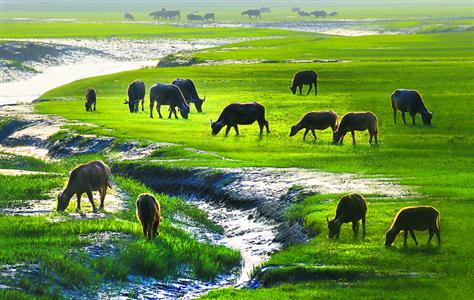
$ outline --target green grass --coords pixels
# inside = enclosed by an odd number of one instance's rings
[[[29,294],[36,297],[59,298],[64,288],[82,288],[92,292],[102,280],[126,280],[129,274],[140,274],[168,280],[183,275],[182,270],[187,269],[186,277],[211,280],[220,274],[234,269],[240,261],[240,256],[237,251],[221,246],[199,242],[183,230],[176,227],[177,216],[185,216],[197,226],[204,227],[211,231],[222,232],[222,228],[209,220],[206,213],[178,198],[171,198],[164,195],[155,195],[161,204],[164,220],[160,227],[160,234],[157,240],[150,242],[144,241],[141,227],[135,216],[135,200],[140,193],[153,193],[148,188],[141,184],[131,180],[115,176],[114,181],[125,193],[126,209],[118,213],[108,213],[107,218],[94,220],[81,219],[76,220],[54,212],[45,216],[11,216],[0,213],[0,265],[15,264],[37,264],[39,273],[33,277],[26,275],[20,278],[12,277],[1,283],[23,290],[21,291],[2,291],[0,297],[10,299],[27,299]],[[32,199],[55,199],[48,193],[64,185],[70,166],[93,158],[89,156],[77,156],[58,163],[41,163],[32,159],[10,155],[1,157],[0,167],[11,167],[20,168],[24,162],[25,167],[32,170],[55,170],[62,173],[50,175],[31,175],[9,176],[0,175],[0,208],[25,205],[25,201]],[[130,236],[130,240],[117,241],[119,252],[115,255],[107,255],[98,259],[89,258],[83,250],[90,242],[80,238],[81,234],[99,235],[103,232],[120,232]],[[107,198],[105,204],[107,210]]]
[[[6,22],[2,24],[3,28],[2,38],[6,39],[21,38],[100,38],[115,37],[138,38],[181,38],[185,39],[194,38],[222,38],[245,37],[286,36],[294,33],[290,31],[274,29],[229,28],[215,28],[211,27],[205,28],[181,27],[169,25],[118,23],[38,23],[33,24],[26,22]]]
[[[340,58],[354,60],[346,63],[310,63],[306,64],[266,63],[247,65],[202,66],[149,69],[122,73],[78,81],[48,92],[41,98],[50,101],[37,103],[38,112],[58,115],[99,125],[93,132],[123,139],[172,142],[180,145],[154,153],[161,159],[182,157],[186,160],[173,162],[173,166],[259,166],[312,168],[336,172],[350,172],[368,176],[397,177],[402,184],[408,185],[421,195],[410,199],[385,199],[372,194],[369,199],[368,234],[365,239],[353,239],[348,225],[344,225],[339,242],[326,240],[325,216],[334,212],[338,195],[323,195],[306,198],[289,212],[289,220],[302,219],[309,230],[320,234],[308,243],[293,246],[272,256],[267,263],[286,266],[268,278],[269,283],[276,278],[298,278],[298,265],[303,264],[309,277],[318,277],[321,271],[312,268],[317,263],[336,267],[330,273],[338,274],[339,268],[364,274],[361,279],[327,280],[311,283],[285,284],[258,290],[227,290],[211,292],[207,297],[268,298],[312,297],[317,298],[333,297],[404,298],[430,298],[444,296],[466,298],[472,291],[470,280],[472,276],[472,243],[470,235],[472,205],[473,157],[473,92],[472,33],[442,34],[398,36],[380,36],[353,38],[314,36],[310,47],[294,38],[261,40],[220,47],[195,54],[199,59],[261,59],[281,61],[291,59]],[[193,107],[189,120],[148,119],[147,113],[129,114],[119,99],[123,99],[128,83],[137,78],[143,79],[149,88],[154,82],[170,82],[177,77],[193,78],[201,94],[207,96],[203,114],[196,114]],[[372,111],[377,115],[381,145],[369,146],[367,133],[357,133],[358,146],[350,146],[350,136],[342,147],[332,145],[330,131],[318,132],[318,142],[304,142],[301,135],[289,138],[289,127],[298,121],[306,111],[332,109],[340,115],[349,111]],[[383,247],[384,234],[398,209],[413,204],[434,205],[441,211],[442,249],[424,246],[426,233],[416,234],[422,246],[403,250],[398,239],[393,249]],[[231,102],[258,101],[265,105],[271,133],[260,138],[257,125],[241,126],[241,136],[210,136],[209,119],[216,119],[224,106]],[[394,124],[389,95],[397,88],[415,88],[421,92],[428,108],[434,112],[433,126],[411,125]],[[288,89],[293,73],[303,69],[315,69],[320,77],[319,96],[293,96]],[[81,100],[84,89],[93,85],[100,95],[97,113],[84,112]],[[188,156],[185,147],[215,152],[231,160],[224,160],[217,156]],[[420,277],[402,278],[413,271],[419,273]],[[55,100],[63,97],[78,99],[70,101]],[[146,164],[167,164],[143,161]]]

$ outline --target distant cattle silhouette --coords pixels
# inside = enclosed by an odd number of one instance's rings
[[[203,20],[203,17],[201,15],[193,14],[188,14],[187,17],[188,20],[193,21],[198,21]]]
[[[257,18],[257,17],[261,19],[261,17],[260,10],[256,9],[249,9],[251,10],[247,10],[241,13],[242,17],[244,15],[248,15],[249,18],[253,17]]]
[[[298,7],[292,7],[291,10],[293,12],[298,12],[302,10]]]
[[[331,12],[330,13],[329,11],[328,16],[333,17],[338,15],[338,13],[334,11]]]
[[[132,13],[128,12],[124,13],[124,19],[127,20],[135,20],[135,18]]]
[[[317,18],[325,18],[327,17],[327,13],[326,12],[322,10],[322,11],[317,10],[310,13],[315,16]]]
[[[300,11],[298,12],[299,16],[304,17],[311,16],[311,13],[303,11]]]
[[[211,18],[214,22],[215,18],[215,14],[213,13],[206,13],[203,18],[205,20],[211,20]]]

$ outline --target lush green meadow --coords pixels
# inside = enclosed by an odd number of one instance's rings
[[[470,235],[473,187],[473,93],[472,32],[424,35],[353,37],[338,37],[311,35],[309,44],[298,37],[249,41],[202,51],[194,54],[200,60],[236,60],[259,59],[268,63],[146,69],[77,81],[46,93],[36,107],[39,112],[58,115],[99,125],[99,127],[70,127],[79,132],[113,136],[124,140],[159,141],[172,142],[178,145],[158,154],[167,166],[166,159],[187,158],[183,161],[173,162],[172,166],[259,166],[311,168],[336,172],[351,172],[366,176],[393,177],[420,194],[416,198],[391,199],[369,194],[368,233],[366,238],[353,240],[348,224],[343,228],[340,242],[326,240],[325,216],[333,213],[338,195],[322,195],[309,197],[293,207],[288,216],[290,220],[302,219],[308,229],[320,234],[308,243],[293,246],[272,256],[267,265],[287,266],[267,274],[268,287],[255,290],[225,290],[212,292],[207,297],[239,298],[298,297],[323,297],[414,298],[453,297],[466,298],[472,293],[472,243]],[[149,87],[156,82],[170,82],[177,77],[193,78],[202,97],[206,95],[203,114],[198,114],[193,107],[188,120],[161,119],[148,117],[149,110],[132,115],[122,103],[128,83],[139,78]],[[302,141],[302,134],[289,138],[289,129],[306,111],[331,109],[341,115],[349,111],[373,111],[378,117],[380,146],[369,146],[367,133],[357,133],[357,146],[352,146],[349,136],[343,146],[331,145],[331,131],[318,132],[318,141]],[[399,207],[420,203],[436,206],[440,210],[443,245],[440,249],[424,245],[427,233],[418,233],[421,247],[404,249],[399,239],[391,250],[383,247],[384,234]],[[210,135],[209,119],[216,119],[227,103],[257,101],[265,105],[271,133],[259,137],[257,125],[240,127],[241,135],[236,137],[232,130],[228,137]],[[394,124],[389,94],[397,88],[415,88],[421,92],[428,108],[434,113],[433,126],[425,128],[418,117],[416,126],[404,125],[398,115],[398,125]],[[293,96],[288,88],[295,71],[314,68],[320,76],[318,95]],[[83,92],[90,85],[98,91],[98,112],[86,113],[83,108]],[[291,59],[329,59],[349,60],[333,63],[286,63]],[[185,147],[215,152],[231,161],[209,154],[196,154]],[[279,285],[282,277],[299,283]]]
[[[224,247],[199,242],[183,230],[176,226],[178,217],[186,217],[197,225],[214,232],[221,232],[222,228],[212,223],[204,212],[180,199],[168,197],[164,195],[156,195],[162,206],[164,221],[160,227],[160,234],[156,242],[146,242],[142,237],[142,229],[135,216],[134,202],[138,195],[144,192],[151,192],[148,188],[137,182],[116,176],[114,179],[115,189],[120,188],[124,193],[125,206],[123,211],[115,212],[107,212],[104,218],[93,219],[69,217],[67,213],[72,212],[75,208],[75,200],[69,207],[66,214],[51,213],[43,216],[12,216],[0,213],[0,265],[9,265],[24,264],[34,269],[36,265],[38,273],[24,274],[18,280],[18,274],[9,279],[2,275],[2,283],[24,291],[0,290],[0,298],[19,299],[33,295],[37,297],[62,298],[63,289],[82,289],[93,294],[100,283],[111,280],[125,280],[129,274],[149,275],[158,279],[167,280],[182,276],[181,271],[185,266],[188,270],[187,277],[208,280],[235,267],[241,258],[238,252]],[[21,166],[32,171],[54,171],[55,173],[40,175],[0,175],[0,208],[26,208],[31,200],[50,199],[53,207],[56,192],[62,188],[71,167],[96,157],[86,156],[67,159],[59,163],[47,163],[20,156],[4,155],[0,153],[0,169],[16,169]],[[93,237],[112,233],[124,235],[107,242],[118,244],[120,250],[113,255],[105,254],[98,258],[90,257],[84,249],[93,242],[80,236],[89,234]],[[90,205],[83,199],[83,211],[91,211]]]

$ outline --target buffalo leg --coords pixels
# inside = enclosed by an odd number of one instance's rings
[[[417,241],[413,230],[410,230],[410,234],[413,240],[414,240],[416,245],[418,245],[418,242]]]
[[[434,230],[435,229],[431,228],[429,230],[429,235],[428,244],[430,244],[433,236],[434,236]]]
[[[299,90],[299,94],[302,95],[302,85],[300,85],[298,86]]]
[[[311,130],[311,131],[314,137],[315,142],[317,139],[317,137],[314,129]]]
[[[407,232],[407,230],[404,230],[404,247],[408,246],[407,245],[408,230]]]
[[[394,108],[393,112],[394,124],[397,124],[396,120],[397,116],[397,112]]]
[[[160,111],[161,105],[158,104],[156,110],[157,108],[158,115],[159,113],[159,118],[162,119],[163,118]]]
[[[317,85],[317,81],[314,82],[315,91],[315,95],[317,95],[318,91]]]
[[[142,111],[144,111],[144,97],[142,100]]]
[[[357,221],[353,221],[352,224],[352,228],[354,233],[354,237],[357,237],[358,231],[358,223]]]
[[[158,233],[158,227],[159,223],[157,220],[153,225],[153,236],[152,234],[153,239],[157,237]]]
[[[263,134],[263,130],[264,124],[261,122],[259,122],[260,134],[261,136]]]
[[[142,225],[143,235],[144,233],[145,238],[147,238],[147,229],[146,225]]]
[[[150,118],[153,118],[153,114],[154,102],[151,98],[150,100]]]
[[[405,114],[406,113],[402,111],[402,119],[405,125],[406,123],[407,125]]]
[[[370,139],[369,140],[369,144],[372,144],[373,137],[373,133],[371,132],[369,132]]]
[[[173,107],[172,111],[175,117],[175,119],[178,119],[176,109],[176,107]]]
[[[236,132],[237,137],[239,134],[238,127],[239,126],[235,125],[233,126]]]
[[[440,232],[439,228],[437,227],[436,226],[434,231],[437,237],[438,245],[439,246],[441,245]]]
[[[106,195],[107,190],[107,186],[104,187],[99,191],[100,195],[100,203],[99,210],[104,210],[104,202]]]
[[[356,144],[355,139],[355,132],[353,131],[351,131],[353,144],[354,146]]]
[[[97,209],[95,205],[93,200],[93,196],[91,191],[88,191],[87,194],[89,200],[93,208],[93,212],[96,213],[97,213]]]
[[[366,221],[365,214],[362,218],[362,222],[363,234],[365,237],[366,233]]]
[[[309,91],[308,89],[307,95],[309,95],[312,89],[312,85],[313,87],[312,82],[309,86]]]
[[[306,137],[309,131],[309,129],[306,129],[304,135],[303,139],[306,140]]]
[[[169,114],[168,119],[170,119],[172,115],[173,109],[170,105],[169,110]]]
[[[414,112],[409,112],[411,117],[412,117],[412,124],[415,125],[416,125],[415,122],[416,113]]]
[[[94,102],[94,111],[96,111],[96,102]]]
[[[225,136],[227,136],[231,128],[231,126],[229,125],[227,125],[225,133]]]
[[[76,194],[77,197],[77,201],[76,212],[80,212],[81,210],[81,194],[77,193],[79,194]]]
[[[270,133],[269,128],[268,120],[267,122],[265,119],[264,124],[266,128],[267,133]]]
[[[378,144],[378,132],[375,132],[374,134],[375,144]]]

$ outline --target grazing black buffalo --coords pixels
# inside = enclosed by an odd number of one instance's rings
[[[127,13],[124,13],[124,19],[127,20],[133,20],[131,21],[135,20],[135,18],[133,14],[129,12],[125,12]]]
[[[300,130],[305,129],[305,131],[303,139],[305,140],[307,135],[310,130],[313,135],[315,140],[317,139],[316,135],[315,130],[324,130],[330,127],[334,132],[337,127],[337,118],[338,118],[337,114],[332,111],[319,111],[315,112],[310,112],[305,115],[299,122],[291,127],[290,137],[296,135]]]
[[[373,138],[375,138],[375,144],[379,143],[377,139],[378,134],[377,123],[377,117],[371,112],[353,112],[345,114],[342,118],[337,130],[333,134],[333,144],[342,144],[345,135],[350,131],[352,135],[353,145],[356,145],[355,138],[355,131],[363,131],[368,130],[370,137],[369,143],[372,143]]]
[[[168,118],[170,118],[173,113],[176,119],[177,119],[176,107],[178,107],[181,115],[186,120],[190,111],[189,107],[180,89],[175,85],[160,84],[158,83],[150,88],[150,118],[153,118],[153,113],[154,103],[156,102],[157,106],[156,108],[160,119],[162,116],[160,110],[161,105],[170,105],[170,110]]]
[[[307,93],[308,96],[312,89],[313,84],[315,88],[315,95],[317,95],[317,82],[318,76],[316,72],[309,70],[311,71],[303,71],[297,72],[294,76],[292,86],[289,87],[293,94],[295,94],[297,88],[299,89],[299,93],[301,96],[302,92],[303,85],[309,85],[309,89]]]
[[[96,93],[95,89],[91,88],[89,88],[86,90],[85,97],[86,100],[85,105],[86,111],[92,111],[92,107],[93,105],[93,110],[96,111]]]
[[[327,17],[327,13],[323,10],[321,11],[317,10],[310,13],[315,16],[317,18],[325,18]]]
[[[291,10],[293,12],[297,12],[297,13],[301,11],[302,10],[298,7],[292,7]]]
[[[241,13],[242,17],[243,15],[247,15],[249,18],[253,17],[257,18],[257,17],[261,19],[261,14],[259,9],[249,9],[251,10],[247,10]]]
[[[235,130],[237,135],[239,135],[238,126],[236,125],[252,125],[256,120],[259,124],[260,130],[260,135],[264,134],[263,133],[263,127],[266,127],[267,133],[270,133],[268,123],[265,118],[265,110],[264,106],[255,102],[250,103],[235,103],[231,104],[224,108],[224,109],[216,122],[210,122],[212,131],[212,135],[217,135],[224,126],[227,126],[225,134],[227,136],[232,126]]]
[[[184,96],[186,101],[188,104],[192,102],[195,106],[198,112],[202,112],[202,105],[205,100],[205,96],[203,100],[201,99],[198,94],[195,86],[192,80],[188,79],[184,79],[178,78],[172,82],[172,84],[178,86]]]
[[[151,240],[155,238],[158,234],[160,223],[164,220],[161,216],[161,209],[160,204],[153,195],[147,194],[140,194],[136,202],[136,214],[142,226],[143,233],[146,239]]]
[[[213,19],[211,20],[215,21],[215,13],[206,13],[203,18],[205,20],[209,20]]]
[[[328,16],[333,17],[338,15],[338,13],[334,11],[331,12],[330,13],[329,11]]]
[[[392,107],[394,115],[394,123],[396,124],[397,109],[402,112],[402,118],[404,123],[406,124],[405,113],[408,112],[412,118],[413,125],[415,125],[415,117],[417,113],[421,114],[423,123],[426,125],[431,125],[432,113],[428,111],[418,91],[414,90],[404,89],[396,89],[391,96]]]
[[[188,14],[187,17],[188,20],[193,21],[199,21],[203,20],[203,17],[201,15],[193,14]]]
[[[367,201],[361,194],[353,193],[342,197],[339,202],[336,211],[336,215],[332,221],[326,218],[329,231],[328,238],[332,239],[333,237],[339,238],[340,229],[342,224],[352,222],[352,228],[355,236],[357,236],[359,228],[359,220],[362,220],[363,234],[365,237],[366,233],[366,229],[365,227],[366,223]]]
[[[138,112],[138,108],[140,100],[142,101],[142,111],[144,111],[144,104],[145,90],[145,85],[143,81],[139,80],[135,80],[135,81],[131,83],[128,87],[128,100],[125,99],[124,104],[128,104],[130,112],[130,113],[134,113]]]
[[[308,12],[302,11],[300,11],[298,12],[299,16],[304,17],[310,16],[312,15]]]

